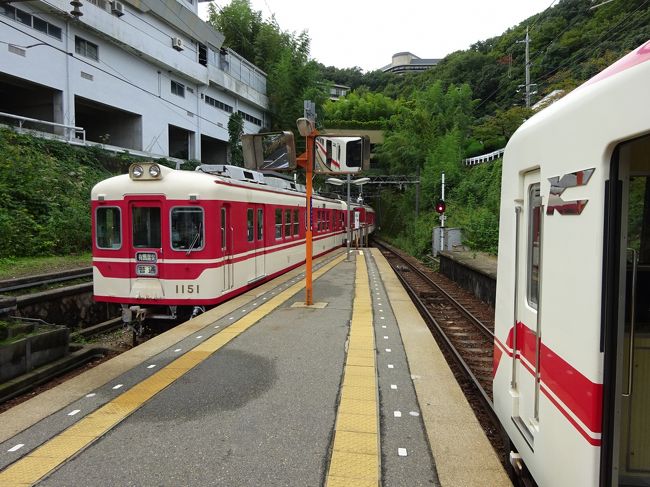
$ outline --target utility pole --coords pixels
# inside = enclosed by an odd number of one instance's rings
[[[416,185],[415,206],[415,216],[416,220],[418,219],[419,215],[419,211],[420,189],[420,167],[418,163],[417,168],[417,174],[416,178],[417,180]]]
[[[526,35],[525,39],[521,41],[516,41],[519,43],[525,43],[525,85],[519,85],[520,88],[525,87],[525,103],[527,108],[530,108],[531,100],[531,95],[537,93],[532,91],[531,92],[531,87],[537,85],[530,82],[530,60],[529,49],[530,39],[528,26],[526,30]]]
[[[444,211],[440,216],[440,223],[441,221],[440,230],[440,251],[442,252],[444,249],[444,240],[445,220],[445,216]],[[442,200],[444,203],[445,193],[445,173],[443,172],[441,176],[442,181],[441,190],[441,194]]]

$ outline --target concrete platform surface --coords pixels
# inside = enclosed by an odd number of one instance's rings
[[[380,252],[365,249],[346,261],[344,252],[316,260],[320,269],[314,272],[314,306],[304,306],[304,289],[300,268],[232,300],[52,390],[0,415],[0,485],[97,485],[358,486],[510,485],[428,330]]]

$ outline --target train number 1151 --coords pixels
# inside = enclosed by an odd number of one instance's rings
[[[175,286],[176,294],[198,294],[199,292],[199,285],[197,284],[176,284]]]

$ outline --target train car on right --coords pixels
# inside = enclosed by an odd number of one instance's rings
[[[538,486],[650,486],[650,40],[560,100],[524,123],[508,142],[503,162],[495,333],[493,394],[495,409],[512,443],[512,463],[530,474]]]

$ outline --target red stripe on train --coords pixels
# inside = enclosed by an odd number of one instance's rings
[[[599,434],[602,430],[602,384],[593,382],[542,342],[540,352],[540,376],[542,383],[542,391],[580,433],[593,445],[600,445],[602,441],[590,437],[587,433],[549,393],[553,394],[591,431]],[[509,331],[506,346],[495,338],[495,357],[498,353],[499,357],[495,362],[495,374],[503,352],[512,357],[515,348],[519,357],[523,356],[528,363],[521,361],[522,365],[533,375],[536,362],[535,346],[536,336],[532,330],[522,323],[517,322],[517,346],[513,348],[513,328]]]

